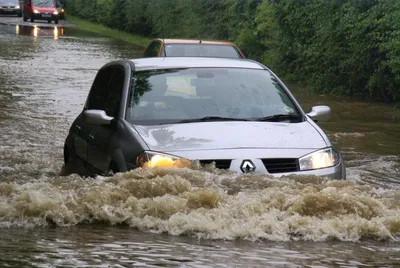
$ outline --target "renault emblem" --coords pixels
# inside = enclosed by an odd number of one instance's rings
[[[254,164],[251,160],[244,160],[241,165],[241,169],[243,173],[250,173],[255,171],[256,169],[255,165]]]

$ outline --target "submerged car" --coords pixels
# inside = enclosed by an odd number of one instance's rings
[[[158,166],[157,161],[164,160],[174,163],[182,159],[197,160],[203,165],[214,163],[217,168],[230,170],[241,173],[262,173],[277,176],[296,174],[324,176],[335,179],[345,179],[345,167],[341,154],[316,122],[329,118],[331,110],[326,106],[314,106],[309,113],[305,114],[288,89],[274,73],[262,64],[251,60],[241,59],[197,58],[168,57],[166,58],[148,58],[116,61],[108,63],[99,70],[93,83],[83,110],[72,124],[64,146],[64,158],[66,166],[80,174],[106,174],[110,172],[123,172],[140,167],[151,167]]]
[[[19,0],[0,0],[0,14],[12,14],[16,15],[20,17],[22,16],[22,11],[21,6]]]
[[[212,57],[235,58],[245,58],[243,53],[234,43],[225,41],[196,40],[186,39],[164,39],[158,38],[153,40],[146,48],[144,53],[144,57]]]

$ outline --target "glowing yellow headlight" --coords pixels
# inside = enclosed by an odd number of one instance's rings
[[[33,13],[37,14],[40,13],[38,10],[34,10]]]
[[[170,155],[160,153],[152,152],[147,151],[143,153],[136,157],[136,165],[139,167],[147,168],[162,167],[180,167],[178,168],[186,167],[190,167],[192,166],[192,162],[186,159]]]
[[[154,155],[151,159],[151,160],[145,163],[144,166],[145,167],[153,168],[154,167],[174,167],[174,164],[175,162],[171,157],[158,155]]]
[[[300,158],[299,161],[300,170],[312,170],[330,167],[338,165],[340,162],[339,153],[338,155],[337,151],[332,148],[327,148],[322,150],[314,152],[310,154]]]

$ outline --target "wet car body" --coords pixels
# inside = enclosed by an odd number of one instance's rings
[[[58,12],[59,16],[59,20],[65,20],[65,11],[64,4],[58,1],[56,3],[56,8]]]
[[[214,57],[237,58],[245,58],[244,54],[234,43],[226,41],[197,40],[191,39],[166,39],[158,38],[153,40],[152,40],[145,50],[144,57]]]
[[[19,0],[0,0],[0,14],[14,14],[20,17],[22,16],[22,11],[21,6]]]
[[[71,127],[64,146],[64,157],[66,165],[76,172],[82,174],[104,174],[110,171],[122,172],[140,167],[157,156],[164,156],[179,159],[199,160],[202,165],[213,163],[219,168],[242,173],[256,172],[276,176],[295,174],[324,176],[335,179],[346,179],[345,168],[341,155],[315,121],[326,119],[331,111],[325,106],[316,106],[306,115],[285,85],[268,68],[257,62],[249,60],[206,58],[145,58],[111,62],[100,69],[94,81],[84,108]],[[213,107],[207,104],[211,99],[209,95],[216,91],[205,85],[220,75],[223,83],[228,83],[225,75],[232,75],[232,79],[248,73],[251,77],[250,81],[259,80],[255,85],[261,84],[265,76],[273,82],[267,100],[278,98],[284,100],[283,109],[290,112],[286,114],[272,114],[266,117],[254,116],[260,111],[255,108],[248,110],[247,104],[243,107],[228,104],[228,108],[234,108],[230,117],[214,116]],[[170,112],[148,105],[149,99],[158,100],[155,96],[145,99],[164,84],[166,75],[168,90],[160,99],[179,100],[179,111]],[[179,92],[174,87],[183,85],[186,78],[189,89],[195,88],[195,93]],[[321,157],[331,157],[333,163],[315,166]],[[232,115],[242,108],[242,114],[253,113],[247,117]],[[244,88],[239,86],[235,90],[240,93]],[[194,81],[188,82],[188,77]],[[225,106],[221,105],[216,111]]]
[[[32,23],[36,20],[46,20],[49,24],[53,20],[57,25],[59,21],[59,14],[56,8],[56,4],[54,0],[24,0],[23,9],[23,21],[27,21],[29,18]]]

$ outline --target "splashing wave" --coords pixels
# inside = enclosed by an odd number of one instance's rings
[[[117,174],[112,177],[82,178],[73,174],[67,177],[48,178],[23,184],[7,183],[0,183],[0,226],[44,226],[54,224],[60,226],[69,226],[83,223],[124,224],[139,230],[176,235],[187,235],[210,239],[240,239],[255,240],[264,239],[277,241],[298,240],[322,241],[332,239],[347,241],[357,241],[361,239],[396,240],[400,232],[400,191],[383,189],[348,181],[333,181],[310,176],[304,177],[299,176],[275,178],[264,175],[246,175],[219,171],[213,168],[207,171],[184,169],[153,168],[155,169],[141,169]]]

